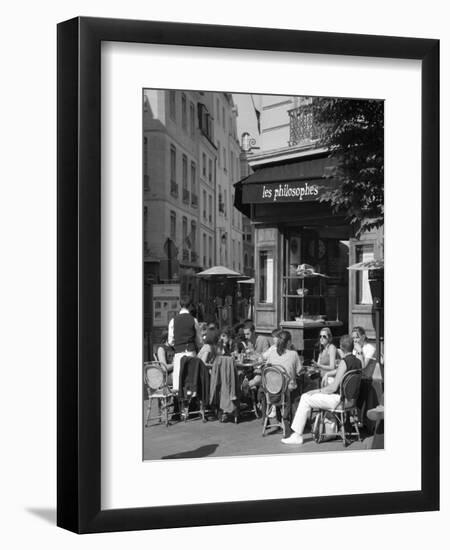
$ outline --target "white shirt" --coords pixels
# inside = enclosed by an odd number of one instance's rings
[[[376,351],[375,347],[371,344],[366,341],[362,347],[361,352],[357,352],[354,348],[353,354],[358,357],[361,361],[363,368],[367,367],[371,361],[371,360],[375,360],[375,355]]]

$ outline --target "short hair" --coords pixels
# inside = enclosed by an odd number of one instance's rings
[[[351,353],[353,349],[354,346],[352,337],[347,334],[340,337],[340,347],[343,352],[347,353]]]
[[[189,307],[192,303],[190,296],[186,295],[185,295],[180,298],[180,307],[188,309]]]
[[[161,334],[160,343],[161,344],[165,344],[167,342],[168,338],[168,330],[166,329],[164,329]]]
[[[255,331],[255,327],[252,320],[248,320],[244,322],[244,324],[243,328],[245,329],[249,329],[253,332]]]
[[[273,337],[278,337],[281,332],[281,331],[282,330],[277,328],[272,330],[271,335]]]
[[[360,337],[363,336],[365,337],[366,336],[366,332],[364,328],[360,326],[355,326],[354,328],[353,326],[352,333],[357,332]]]

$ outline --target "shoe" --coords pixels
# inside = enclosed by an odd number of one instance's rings
[[[276,416],[276,407],[273,405],[272,405],[268,415],[268,418],[275,418]]]
[[[295,445],[301,445],[303,442],[303,437],[300,435],[294,432],[295,433],[292,433],[290,437],[281,439],[282,444]]]

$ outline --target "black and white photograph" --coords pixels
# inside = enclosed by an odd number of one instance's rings
[[[368,451],[384,448],[384,99],[375,98],[320,97],[143,88],[143,408],[143,453],[143,461],[296,453]]]

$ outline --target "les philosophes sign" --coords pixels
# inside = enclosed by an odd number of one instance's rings
[[[243,186],[243,194],[242,198],[244,203],[267,203],[288,202],[311,201],[317,201],[329,185],[325,185],[323,179],[320,183],[300,182],[284,183],[248,184]]]

